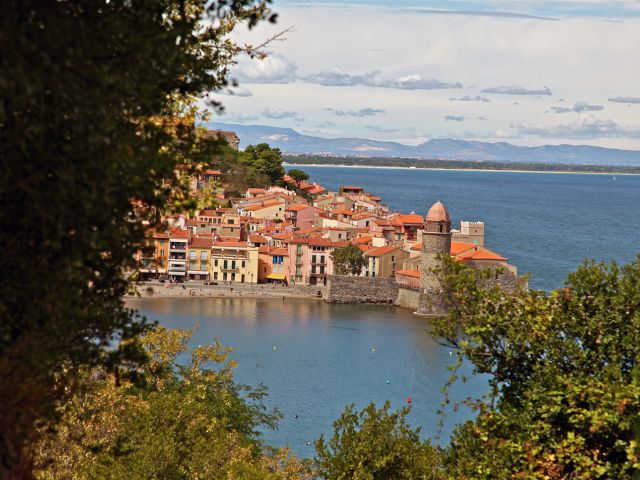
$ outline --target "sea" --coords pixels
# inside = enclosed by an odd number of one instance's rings
[[[487,378],[474,374],[468,365],[458,373],[470,376],[466,382],[458,381],[452,386],[444,416],[438,413],[445,398],[442,389],[450,377],[456,354],[432,338],[428,321],[413,315],[410,311],[391,306],[330,305],[316,299],[189,298],[134,299],[129,303],[150,319],[172,328],[199,328],[191,343],[198,345],[217,339],[235,349],[231,357],[238,362],[234,377],[241,383],[268,387],[267,407],[279,409],[283,417],[277,430],[262,430],[265,443],[278,447],[289,446],[298,456],[313,457],[315,439],[332,433],[332,424],[348,404],[360,409],[372,402],[379,406],[390,400],[392,410],[410,405],[409,422],[436,443],[445,443],[456,426],[472,417],[474,413],[459,404],[466,398],[482,396],[487,390]],[[486,246],[508,257],[521,273],[530,273],[530,287],[549,290],[561,287],[567,275],[585,260],[629,262],[640,252],[640,176],[364,168],[302,166],[313,180],[334,191],[340,185],[359,185],[381,197],[392,210],[424,214],[437,199],[446,204],[455,223],[462,220],[485,221]]]

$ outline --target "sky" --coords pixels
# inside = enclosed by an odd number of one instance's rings
[[[250,31],[242,26],[234,35],[238,41],[255,45],[289,27],[284,40],[268,44],[268,56],[262,60],[241,57],[231,76],[241,85],[232,92],[218,92],[211,95],[224,103],[226,113],[213,119],[223,122],[289,127],[305,134],[326,137],[360,137],[415,145],[433,138],[450,138],[495,142],[504,141],[518,145],[581,144],[640,150],[640,1],[552,0],[539,1],[511,0],[422,0],[348,0],[344,1],[274,0],[273,9],[280,15],[277,25],[262,25]]]

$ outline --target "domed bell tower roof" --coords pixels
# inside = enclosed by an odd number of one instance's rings
[[[429,210],[426,217],[426,222],[451,222],[448,210],[442,202],[438,201],[432,205]]]

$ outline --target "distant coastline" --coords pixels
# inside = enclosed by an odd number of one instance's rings
[[[399,169],[405,170],[412,169],[443,171],[459,170],[464,171],[486,171],[512,173],[541,173],[574,174],[623,175],[640,175],[640,167],[634,166],[615,166],[575,165],[544,163],[526,163],[480,162],[444,160],[422,160],[399,158],[389,159],[385,158],[335,157],[325,157],[301,155],[297,156],[285,155],[283,165],[287,167],[312,167]]]

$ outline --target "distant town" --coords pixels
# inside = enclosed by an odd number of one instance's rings
[[[437,202],[438,219],[426,217],[418,212],[393,212],[385,205],[382,198],[358,185],[344,185],[334,192],[315,182],[284,175],[280,186],[273,185],[267,188],[248,187],[239,197],[230,196],[221,171],[206,167],[195,173],[187,173],[190,191],[195,192],[214,187],[217,203],[225,206],[201,209],[193,213],[179,213],[164,219],[167,230],[149,232],[149,248],[139,255],[139,280],[193,284],[269,284],[326,286],[328,278],[334,274],[333,254],[337,249],[351,245],[357,246],[365,260],[358,276],[391,279],[402,288],[420,290],[420,270],[429,221],[444,222],[437,233],[450,235],[445,247],[456,261],[478,267],[502,267],[516,277],[518,271],[505,257],[485,246],[485,225],[483,221],[462,220],[457,228],[452,228],[448,212],[443,204]],[[209,131],[224,138],[231,148],[238,149],[239,140],[233,131]],[[176,174],[180,176],[182,166],[178,166]]]

